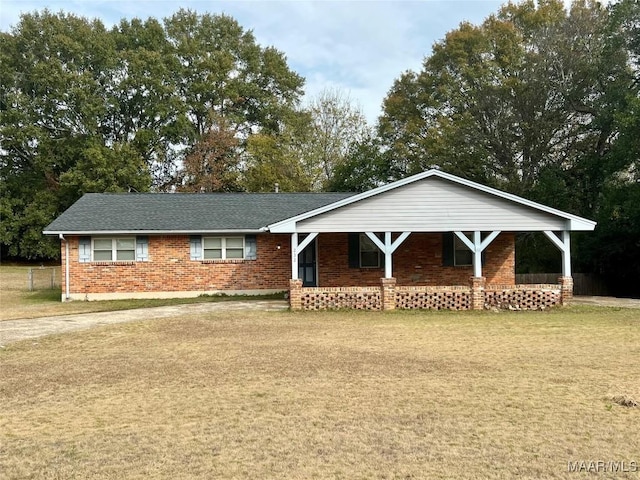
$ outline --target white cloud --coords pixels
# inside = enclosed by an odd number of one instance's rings
[[[370,122],[374,122],[380,113],[382,101],[396,78],[407,69],[420,70],[424,56],[430,55],[432,44],[465,20],[478,24],[490,14],[498,10],[502,2],[497,0],[334,1],[221,1],[182,0],[179,4],[173,1],[125,0],[82,1],[77,0],[1,0],[0,29],[6,31],[9,26],[18,24],[20,12],[29,12],[47,7],[54,12],[62,10],[91,18],[98,17],[108,26],[117,24],[121,18],[146,17],[152,16],[160,19],[169,16],[182,6],[199,12],[224,13],[231,15],[246,29],[253,30],[257,40],[262,46],[273,45],[287,56],[289,67],[306,78],[306,91],[308,96],[314,96],[326,88],[338,88],[348,94],[354,102],[360,104]]]
[[[253,27],[259,42],[275,46],[287,54],[290,66],[305,75],[307,96],[313,96],[326,87],[340,88],[350,94],[351,98],[361,104],[368,119],[373,123],[379,114],[382,101],[394,81],[404,70],[419,70],[424,56],[429,54],[433,43],[464,20],[480,22],[501,4],[497,1],[467,1],[353,2],[274,2],[250,3],[260,8],[247,9],[248,2],[240,2],[240,8],[246,8],[237,18],[245,17],[248,21],[242,25]]]

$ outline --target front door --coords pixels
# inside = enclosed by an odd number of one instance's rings
[[[303,282],[303,287],[313,287],[317,286],[316,277],[316,239],[314,239],[299,255],[298,261],[299,277]]]

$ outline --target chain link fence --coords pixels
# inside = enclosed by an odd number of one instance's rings
[[[37,267],[35,268],[29,268],[28,273],[28,290],[30,291],[50,289],[58,288],[61,286],[60,267]]]

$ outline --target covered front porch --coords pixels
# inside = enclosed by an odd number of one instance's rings
[[[423,308],[456,310],[494,308],[541,309],[569,302],[572,294],[570,231],[594,230],[595,222],[436,170],[430,170],[276,223],[267,227],[271,233],[287,233],[291,235],[291,266],[290,299],[292,309],[350,308],[380,310]],[[519,285],[515,284],[515,236],[516,232],[543,232],[558,249],[562,259],[562,274],[557,284]]]
[[[290,305],[293,310],[350,309],[373,310],[416,309],[443,309],[462,310],[499,308],[508,309],[544,309],[569,302],[572,295],[572,281],[570,271],[568,236],[547,232],[548,236],[562,245],[563,265],[567,268],[556,284],[515,285],[515,237],[513,233],[494,231],[490,232],[396,233],[330,233],[292,234],[292,278],[290,282]],[[371,245],[379,252],[371,252]],[[566,243],[559,239],[564,236]]]

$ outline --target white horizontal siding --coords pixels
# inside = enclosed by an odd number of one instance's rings
[[[430,177],[380,194],[299,222],[297,232],[333,232],[392,231],[431,232],[460,230],[465,231],[481,230],[526,231],[559,230],[568,229],[568,221],[564,218],[522,205],[437,177]]]

